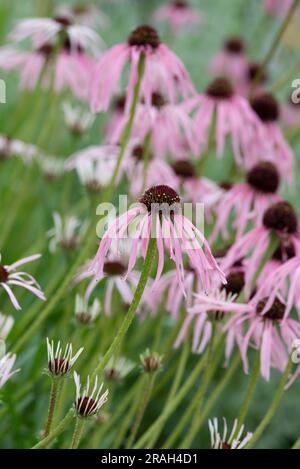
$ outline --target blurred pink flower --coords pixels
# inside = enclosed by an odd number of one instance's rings
[[[256,114],[260,121],[261,125],[251,131],[247,146],[248,160],[253,165],[263,159],[273,162],[277,167],[282,177],[292,182],[294,177],[295,163],[294,153],[284,136],[279,126],[280,108],[279,104],[272,94],[266,93],[261,93],[252,98],[250,102],[252,109]]]
[[[224,43],[222,50],[213,58],[210,64],[210,72],[217,76],[221,76],[225,77],[229,79],[237,86],[244,78],[246,74],[247,66],[247,61],[245,53],[245,45],[243,39],[239,37],[234,36],[228,38]]]
[[[8,380],[16,373],[20,371],[19,369],[17,370],[12,371],[16,358],[16,356],[17,355],[8,353],[9,354],[7,354],[0,358],[0,390]]]
[[[286,15],[293,2],[293,0],[263,0],[263,6],[266,12],[269,14],[282,17]]]
[[[200,153],[206,152],[208,144],[211,130],[211,126],[215,125],[214,133],[214,137],[216,144],[216,152],[218,159],[224,155],[226,139],[230,137],[234,157],[237,164],[241,167],[249,167],[247,146],[253,130],[257,128],[260,124],[255,114],[251,108],[247,100],[242,96],[236,94],[230,82],[224,78],[218,78],[211,82],[208,86],[205,93],[189,100],[185,104],[187,110],[196,110],[194,121],[197,141],[200,148]]]
[[[188,1],[184,0],[171,0],[169,4],[159,7],[155,12],[153,17],[154,21],[163,21],[167,22],[175,34],[181,29],[185,27],[193,26],[197,26],[202,22],[203,18],[199,11],[193,8],[189,5]]]

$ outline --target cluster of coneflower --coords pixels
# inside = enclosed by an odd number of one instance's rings
[[[212,447],[222,449],[252,447],[271,420],[285,390],[298,380],[300,369],[297,358],[300,335],[300,243],[298,214],[290,201],[295,190],[297,164],[293,146],[287,137],[295,135],[300,123],[299,106],[291,101],[282,105],[269,88],[268,66],[284,32],[283,26],[262,63],[249,61],[245,40],[236,36],[227,38],[221,50],[208,66],[213,79],[198,93],[181,59],[165,44],[152,24],[167,20],[175,37],[186,27],[199,26],[207,19],[185,1],[172,1],[157,10],[148,23],[135,28],[124,42],[107,49],[95,30],[103,29],[110,20],[94,6],[59,8],[52,17],[20,20],[9,34],[8,44],[0,48],[0,70],[18,72],[22,95],[50,96],[52,106],[38,138],[29,144],[30,135],[19,139],[22,119],[0,136],[0,165],[16,164],[20,199],[41,175],[46,177],[49,193],[38,202],[53,207],[53,225],[42,235],[49,240],[48,249],[57,265],[57,281],[43,289],[34,277],[20,269],[23,264],[39,260],[41,267],[38,278],[44,285],[48,265],[35,253],[5,265],[7,246],[22,204],[21,199],[8,217],[0,236],[0,287],[15,310],[21,310],[22,302],[16,291],[18,286],[45,302],[39,312],[24,299],[23,318],[0,315],[0,339],[11,345],[13,351],[0,357],[0,389],[18,371],[11,383],[16,384],[23,369],[13,370],[17,352],[26,355],[25,345],[36,336],[55,335],[68,341],[66,348],[47,339],[48,359],[47,371],[51,379],[49,411],[37,447],[47,447],[76,420],[71,446],[76,449],[90,431],[87,421],[95,420],[93,445],[98,446],[114,418],[114,408],[107,417],[102,408],[106,401],[118,397],[117,384],[123,382],[136,366],[125,356],[131,354],[126,338],[133,327],[137,336],[145,327],[154,345],[153,352],[136,336],[143,372],[142,385],[134,387],[129,415],[107,444],[139,448],[157,446],[165,423],[201,376],[194,397],[165,442],[166,447],[182,446],[187,448],[199,445],[196,438],[201,427],[207,394],[216,367],[225,364],[224,378],[241,364],[246,375],[250,374],[249,390],[229,433],[224,418],[224,433],[219,432],[218,419],[208,420]],[[244,434],[244,423],[259,375],[269,382],[273,368],[282,375],[270,410],[253,433]],[[173,353],[178,361],[168,397],[161,414],[141,433],[146,412],[159,386],[157,375],[163,366],[167,376]],[[58,109],[63,111],[71,142],[67,159],[51,155],[45,148],[53,137],[51,115],[58,115]],[[286,28],[296,10],[296,1],[264,1],[267,13],[280,16]],[[126,195],[132,205],[103,224],[101,206],[116,200],[117,195]],[[73,354],[72,343],[84,346],[87,357],[80,371],[86,375],[86,386],[82,389],[80,375],[73,368],[84,348]],[[98,131],[96,145],[89,136],[97,122],[95,113],[105,113],[104,140]],[[205,229],[185,212],[185,203],[204,210]],[[225,164],[227,169],[222,180],[216,181],[208,177],[209,167]],[[73,371],[76,393],[71,407],[64,416],[70,392],[66,378]],[[196,366],[184,380],[185,367],[190,353],[198,356]],[[96,255],[96,206],[102,229]],[[57,108],[57,99],[66,95],[79,102],[75,107],[65,101]],[[88,200],[88,207],[74,203],[74,193]],[[84,211],[91,214],[84,222],[78,216]],[[21,43],[26,39],[32,48],[24,50]],[[76,326],[69,313],[74,304]],[[57,311],[63,316],[56,329]],[[104,388],[103,380],[109,382],[110,394]],[[66,270],[60,277],[61,260]],[[250,348],[256,358],[249,360]],[[162,338],[171,345],[161,346]],[[26,170],[22,179],[20,166]]]

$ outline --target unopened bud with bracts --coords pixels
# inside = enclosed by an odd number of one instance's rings
[[[76,295],[75,302],[75,316],[77,320],[79,323],[84,325],[91,324],[95,320],[99,313],[100,313],[101,309],[100,303],[98,299],[95,299],[91,305],[88,305],[88,300],[84,297],[79,296],[81,295]]]
[[[135,366],[135,364],[129,360],[128,360],[124,357],[118,357],[120,358],[112,357],[107,364],[105,368],[105,375],[108,380],[118,382],[122,381],[133,369]]]
[[[155,352],[151,352],[148,348],[144,353],[140,355],[140,358],[143,369],[146,373],[153,373],[158,371],[162,368],[162,364],[163,356],[162,356]]]
[[[74,378],[76,390],[75,410],[76,410],[78,416],[83,417],[90,417],[98,414],[100,409],[108,399],[108,388],[102,393],[103,386],[103,382],[98,386],[98,377],[95,378],[94,385],[93,389],[90,385],[90,378],[88,375],[86,385],[81,393],[81,387],[80,376],[74,371]]]
[[[84,347],[82,347],[78,350],[76,354],[73,355],[72,343],[67,344],[65,348],[64,353],[60,341],[55,345],[52,339],[51,343],[47,337],[47,343],[48,365],[48,372],[54,377],[60,377],[66,375],[71,369],[82,352]]]

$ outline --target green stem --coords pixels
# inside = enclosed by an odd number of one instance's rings
[[[212,335],[208,347],[206,358],[205,368],[203,380],[200,387],[197,393],[197,397],[196,402],[197,404],[193,419],[189,430],[180,447],[183,448],[189,448],[192,443],[196,433],[199,419],[201,417],[202,409],[204,398],[206,393],[211,379],[215,370],[216,363],[217,363],[219,358],[217,354],[213,361],[214,341],[216,330],[216,321],[214,318],[212,321]]]
[[[132,132],[136,110],[138,104],[141,85],[142,79],[144,74],[145,64],[145,55],[141,52],[138,65],[138,77],[134,89],[133,99],[130,110],[129,118],[120,139],[120,150],[115,168],[109,184],[105,192],[104,201],[111,200],[113,192],[119,171],[126,149],[129,140]]]
[[[52,378],[52,382],[51,386],[50,397],[48,415],[46,424],[44,437],[47,437],[50,433],[53,422],[56,405],[58,400],[61,388],[62,383],[61,379],[57,378]]]
[[[260,354],[261,353],[257,352],[256,362],[251,375],[249,385],[243,402],[240,409],[238,417],[238,422],[236,431],[234,437],[235,438],[243,424],[248,413],[249,408],[251,403],[260,371]]]
[[[272,402],[270,406],[265,415],[253,434],[251,439],[245,448],[248,449],[252,448],[263,433],[269,424],[273,417],[279,405],[285,390],[285,386],[289,377],[292,365],[292,361],[291,357],[290,357],[285,370],[280,381]]]
[[[203,176],[207,162],[215,140],[215,134],[217,115],[217,110],[214,110],[212,120],[210,126],[208,138],[207,147],[204,154],[203,153],[199,162],[197,170],[197,174],[199,178]]]
[[[270,92],[275,93],[281,90],[286,84],[290,85],[290,81],[297,75],[300,69],[300,63],[299,61],[295,64],[286,72],[270,87]]]
[[[189,352],[190,344],[188,340],[186,340],[183,347],[182,348],[178,366],[177,369],[171,388],[167,398],[166,405],[168,405],[171,401],[175,395],[178,389],[185,370],[187,361],[189,354]],[[158,429],[156,433],[152,440],[149,443],[149,448],[153,448],[153,447],[160,435],[162,429]]]
[[[270,47],[265,56],[254,78],[250,91],[251,96],[256,87],[264,73],[266,69],[274,55],[288,26],[295,12],[298,5],[299,0],[294,0],[289,9],[279,29],[272,42]]]
[[[148,168],[150,157],[150,153],[151,153],[150,149],[151,139],[151,132],[148,132],[148,133],[145,138],[143,148],[143,160],[144,164],[143,171],[143,179],[142,192],[143,192],[147,189],[146,184],[147,186],[147,178]]]
[[[50,444],[52,443],[54,439],[62,433],[69,424],[74,417],[74,413],[73,409],[70,409],[64,418],[57,426],[47,437],[43,439],[32,448],[33,449],[40,449],[45,448]]]
[[[147,251],[142,272],[140,277],[139,282],[136,288],[133,299],[128,311],[112,343],[103,358],[95,369],[93,373],[93,378],[97,375],[102,373],[105,367],[110,359],[116,352],[121,342],[128,330],[133,320],[147,283],[148,278],[150,274],[156,252],[156,240],[154,237],[150,237],[149,239]]]
[[[81,438],[82,434],[85,424],[86,423],[84,418],[81,418],[77,417],[74,431],[71,444],[71,449],[77,449],[80,443]]]
[[[161,428],[165,423],[169,417],[175,410],[181,402],[186,396],[196,381],[199,376],[199,374],[202,369],[204,365],[204,359],[202,358],[196,365],[186,381],[174,398],[165,407],[160,415],[157,419],[141,437],[135,445],[133,449],[143,448],[146,443],[155,435],[157,430]]]
[[[148,373],[145,377],[145,384],[144,389],[142,394],[138,412],[131,430],[126,447],[127,449],[131,449],[135,440],[143,418],[148,404],[150,399],[153,387],[155,376],[156,375],[152,373]]]

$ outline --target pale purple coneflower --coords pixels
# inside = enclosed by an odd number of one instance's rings
[[[81,389],[80,375],[74,371],[74,379],[76,390],[75,410],[79,416],[84,417],[88,417],[96,415],[108,399],[108,389],[102,392],[103,387],[103,383],[99,385],[98,382],[98,377],[96,377],[94,383],[93,389],[90,384],[90,376],[87,377],[87,383],[82,392]]]
[[[14,293],[13,292],[12,287],[18,286],[24,288],[32,293],[40,299],[44,301],[46,300],[44,293],[42,291],[40,286],[37,282],[32,275],[22,271],[16,271],[19,267],[25,264],[36,260],[40,258],[42,254],[37,254],[28,256],[13,263],[14,264],[6,265],[1,264],[1,255],[0,258],[0,287],[5,290],[9,297],[11,302],[16,310],[20,310],[22,309]]]
[[[235,85],[239,85],[239,83],[243,80],[247,66],[247,61],[245,51],[246,48],[244,40],[241,37],[233,36],[228,38],[224,41],[223,48],[212,60],[209,67],[210,68],[210,72],[217,76],[223,76],[231,80]]]
[[[187,110],[195,110],[195,115],[194,119],[196,135],[200,153],[204,152],[207,150],[213,125],[213,135],[216,145],[216,152],[218,159],[224,155],[226,139],[230,136],[234,158],[237,164],[241,167],[249,167],[247,147],[249,140],[253,130],[259,127],[260,123],[246,98],[237,94],[229,80],[220,77],[213,80],[208,86],[205,93],[186,101],[185,104]]]
[[[256,227],[261,224],[264,213],[269,206],[281,200],[281,198],[277,193],[280,183],[280,176],[275,164],[267,161],[256,164],[246,175],[247,182],[233,185],[223,196],[220,200],[215,210],[216,214],[216,222],[210,240],[212,243],[220,233],[224,240],[229,238],[228,226],[232,223],[232,226],[236,233],[236,239],[240,238],[246,231],[250,223]],[[230,217],[234,213],[234,219],[233,224]]]
[[[279,126],[280,110],[279,104],[273,95],[269,93],[260,93],[250,100],[252,110],[256,113],[261,125],[257,129],[253,128],[248,140],[247,147],[248,161],[254,164],[264,159],[273,162],[277,167],[280,173],[288,182],[292,182],[294,178],[294,170],[295,162],[293,151],[284,136]]]
[[[113,100],[112,110],[108,117],[104,130],[105,134],[105,142],[108,143],[116,142],[120,135],[120,132],[124,125],[125,116],[126,94],[121,94]]]
[[[91,106],[94,111],[107,111],[112,96],[119,90],[119,84],[123,69],[128,62],[130,63],[129,81],[126,92],[126,100],[128,109],[131,104],[135,85],[137,81],[138,73],[138,64],[143,53],[145,59],[145,68],[141,84],[141,96],[144,100],[146,105],[151,106],[151,98],[153,93],[158,91],[164,94],[171,102],[175,102],[179,95],[186,97],[194,93],[194,88],[191,82],[187,71],[180,60],[166,45],[162,43],[155,29],[147,25],[142,25],[134,30],[128,37],[127,43],[117,44],[104,53],[96,65],[91,86]]]
[[[119,151],[119,147],[115,145],[104,145],[102,146],[90,146],[81,150],[80,150],[69,157],[65,164],[66,170],[71,170],[75,169],[77,172],[82,185],[92,192],[98,191],[109,183],[112,177],[117,161]],[[117,181],[119,181],[125,170],[125,162],[122,162]]]
[[[53,212],[54,227],[47,231],[47,236],[49,240],[49,251],[52,253],[56,252],[58,246],[64,249],[69,250],[73,250],[77,248],[83,239],[85,234],[88,227],[88,221],[81,222],[79,219],[74,216],[62,216],[57,212]]]
[[[225,271],[235,264],[238,260],[246,258],[245,281],[245,290],[249,296],[253,287],[252,282],[261,265],[265,253],[270,243],[270,234],[273,233],[278,236],[278,241],[284,240],[288,240],[296,243],[299,238],[298,233],[298,218],[292,206],[288,202],[280,201],[269,207],[263,215],[262,224],[254,228],[250,231],[242,236],[231,246],[221,263],[221,267]]]
[[[248,432],[243,438],[244,426],[243,424],[237,433],[238,425],[238,421],[236,418],[234,421],[231,433],[229,434],[226,420],[223,416],[223,430],[222,434],[219,430],[219,424],[217,418],[209,419],[208,422],[211,440],[211,449],[241,449],[245,447],[252,437],[252,433]]]
[[[193,122],[185,108],[184,103],[175,104],[170,102],[160,93],[154,92],[151,97],[151,106],[147,105],[143,102],[140,102],[137,107],[132,132],[132,138],[144,141],[148,134],[151,134],[151,146],[156,157],[160,158],[164,158],[168,155],[180,157],[183,152],[188,152],[197,153],[197,146],[195,142],[195,134]],[[121,118],[118,122],[110,136],[112,144],[119,141],[128,119],[127,114],[123,113]]]
[[[212,320],[219,321],[223,319],[224,315],[243,313],[249,311],[249,305],[235,302],[237,298],[237,294],[233,294],[223,289],[217,288],[207,295],[202,293],[195,294],[195,301],[193,305],[187,309],[187,315],[183,323],[182,327],[174,345],[176,348],[180,346],[187,337],[190,327],[193,327],[193,334],[192,349],[194,353],[203,353],[212,336],[213,327]]]
[[[20,371],[19,369],[12,371],[16,358],[16,354],[7,353],[7,354],[0,358],[0,390],[8,380],[16,373]]]
[[[229,320],[225,328],[233,341],[234,341],[235,332],[243,363],[245,373],[249,373],[248,357],[247,357],[249,346],[253,346],[260,354],[260,369],[262,377],[268,381],[270,377],[270,373],[271,367],[283,372],[287,365],[295,340],[299,338],[300,330],[300,323],[292,318],[285,317],[286,305],[282,297],[276,296],[274,301],[270,304],[269,298],[256,294],[249,304],[251,310],[235,314],[233,318]]]
[[[168,4],[160,7],[156,10],[153,16],[154,21],[161,22],[166,22],[170,27],[174,34],[185,28],[194,27],[200,25],[203,20],[203,17],[198,10],[192,7],[187,0],[171,0]]]
[[[150,238],[155,237],[158,254],[158,263],[156,275],[156,282],[161,276],[164,265],[164,245],[171,258],[175,263],[180,287],[184,290],[183,281],[184,271],[183,256],[187,255],[198,274],[203,288],[208,291],[211,286],[212,276],[217,275],[221,281],[225,281],[224,275],[213,256],[209,246],[202,232],[186,217],[182,213],[181,199],[174,189],[165,185],[159,185],[148,189],[140,199],[138,204],[121,215],[113,221],[101,239],[98,251],[91,265],[91,269],[95,274],[96,278],[102,277],[107,253],[113,242],[129,236],[131,243],[131,250],[128,264],[127,275],[132,271],[136,263],[138,255],[138,248],[141,247],[142,256],[145,258]]]
[[[75,363],[84,349],[83,347],[79,348],[77,352],[73,355],[73,348],[71,343],[67,344],[64,350],[62,346],[60,340],[56,345],[52,339],[50,343],[48,338],[46,339],[47,343],[48,369],[53,376],[63,376],[67,374],[72,368]]]

